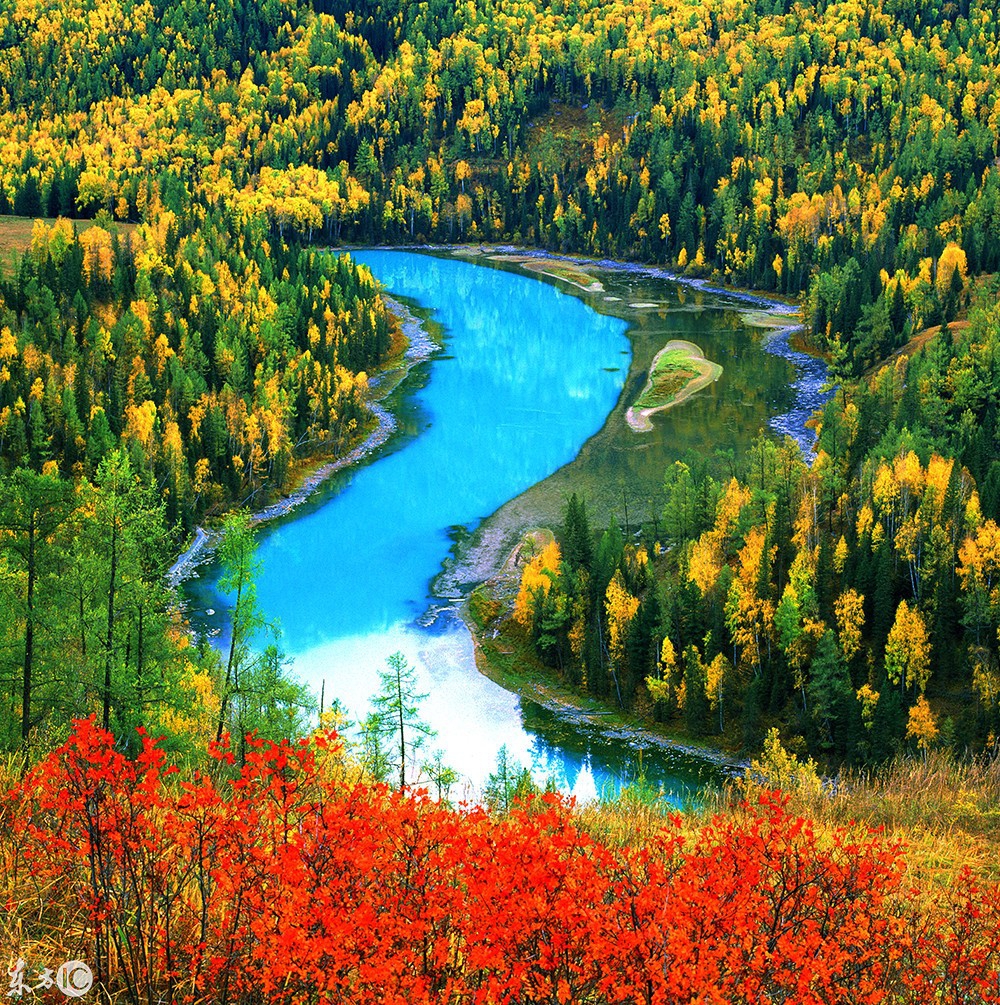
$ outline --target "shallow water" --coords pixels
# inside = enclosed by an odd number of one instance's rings
[[[820,409],[834,392],[826,389],[828,374],[826,363],[821,359],[792,349],[790,343],[792,329],[783,329],[765,337],[764,344],[768,351],[789,361],[795,369],[793,387],[796,393],[794,404],[788,411],[774,416],[770,421],[770,426],[780,435],[794,438],[804,453],[808,453],[814,444],[815,433],[805,425],[813,413]]]
[[[790,363],[763,350],[761,336],[748,330],[732,302],[657,279],[602,274],[604,294],[568,295],[552,284],[514,272],[410,252],[366,251],[355,254],[393,294],[428,309],[443,343],[434,359],[417,367],[394,401],[400,430],[374,461],[336,476],[317,500],[261,532],[259,603],[282,626],[284,647],[301,678],[361,718],[387,656],[398,649],[416,666],[424,692],[423,715],[438,733],[434,743],[472,791],[486,782],[501,744],[540,779],[552,776],[561,789],[585,798],[634,779],[639,770],[635,748],[576,716],[561,717],[507,692],[478,673],[467,628],[447,612],[428,619],[431,582],[454,546],[511,498],[532,499],[538,487],[576,476],[588,485],[586,457],[569,466],[585,442],[604,457],[597,477],[613,487],[623,470],[637,501],[671,458],[689,450],[748,443],[756,428],[795,404]],[[649,359],[633,361],[626,327],[642,357],[671,338],[690,338],[727,369],[720,382],[684,406],[654,418],[654,431],[643,440],[614,426],[625,381],[638,381]],[[650,749],[641,760],[646,778],[684,798],[719,776],[715,765],[680,753]],[[186,587],[194,624],[224,633],[226,602],[214,589],[218,570],[210,567]],[[558,511],[569,492],[562,487],[548,501]],[[601,514],[600,492],[594,488],[595,513]]]

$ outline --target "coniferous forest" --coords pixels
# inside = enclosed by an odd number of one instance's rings
[[[347,455],[373,430],[369,378],[399,358],[404,336],[370,272],[336,249],[349,245],[499,244],[666,266],[678,275],[776,296],[801,305],[805,344],[828,361],[834,394],[814,419],[814,454],[763,432],[746,456],[686,458],[663,471],[665,507],[653,527],[592,526],[585,498],[570,497],[554,540],[527,564],[504,630],[536,671],[634,718],[745,757],[766,749],[739,791],[757,801],[751,779],[808,796],[836,771],[899,773],[902,762],[971,772],[958,797],[976,863],[995,839],[1000,680],[1000,24],[992,0],[425,0],[216,0],[0,0],[0,752],[0,957],[77,951],[93,963],[104,1000],[225,1001],[401,1000],[447,1002],[1000,1002],[996,891],[989,868],[945,883],[905,870],[894,817],[882,838],[805,822],[777,796],[655,839],[645,805],[642,827],[576,818],[554,797],[470,815],[384,786],[394,775],[326,734],[307,750],[315,702],[287,673],[278,642],[256,651],[268,615],[256,603],[252,512],[291,491],[308,466]],[[193,639],[164,575],[195,527],[222,521],[224,581],[237,597],[227,649]],[[458,853],[463,841],[502,867],[491,881]],[[501,890],[520,913],[507,931],[488,921]],[[57,910],[41,911],[42,893],[66,879]],[[802,969],[818,952],[827,969]],[[376,895],[378,869],[393,881]]]

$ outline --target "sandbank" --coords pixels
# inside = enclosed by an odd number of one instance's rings
[[[701,348],[693,343],[682,340],[672,340],[666,344],[654,358],[650,366],[646,384],[636,401],[626,412],[626,421],[635,432],[646,432],[652,429],[651,415],[670,408],[684,401],[719,378],[723,371],[722,366],[706,359]],[[657,379],[669,374],[671,368],[678,376],[686,375],[683,385],[664,394],[657,391]],[[682,363],[683,369],[672,367],[666,369],[661,365],[669,355],[672,364]],[[652,403],[640,405],[644,400]]]

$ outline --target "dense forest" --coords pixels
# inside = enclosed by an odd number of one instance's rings
[[[259,504],[288,485],[299,458],[344,451],[366,432],[366,381],[397,347],[392,321],[369,273],[323,249],[344,242],[501,241],[666,263],[680,271],[801,298],[814,345],[828,355],[841,389],[820,418],[816,460],[764,439],[736,466],[698,458],[665,472],[668,501],[662,527],[635,543],[614,527],[589,541],[584,500],[573,502],[559,545],[532,565],[518,612],[542,659],[572,680],[625,707],[753,747],[771,721],[829,759],[882,759],[905,743],[988,744],[1000,724],[995,539],[1000,510],[994,273],[1000,264],[998,38],[990,3],[704,1],[700,3],[507,0],[360,3],[227,0],[210,6],[162,0],[5,0],[0,10],[0,213],[39,218],[27,249],[6,261],[0,281],[0,461],[2,465],[5,736],[21,744],[58,703],[111,721],[112,676],[145,695],[150,660],[185,666],[225,708],[225,671],[190,654],[156,584],[182,533],[207,515]]]

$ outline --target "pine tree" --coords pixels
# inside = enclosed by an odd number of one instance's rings
[[[581,568],[590,571],[593,555],[592,537],[586,513],[585,503],[579,500],[575,492],[571,496],[566,508],[561,539],[563,558],[573,570]]]
[[[436,732],[420,717],[419,704],[427,697],[427,693],[418,693],[416,672],[400,651],[388,656],[386,669],[379,671],[381,689],[372,700],[377,720],[375,727],[383,737],[391,738],[398,755],[399,787],[401,791],[406,787],[407,761],[412,760],[427,739],[434,736]]]

